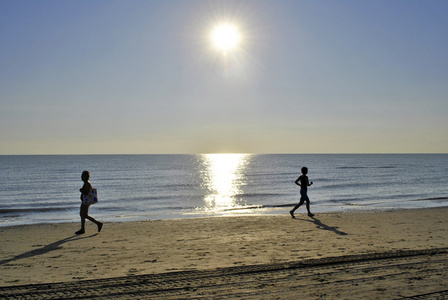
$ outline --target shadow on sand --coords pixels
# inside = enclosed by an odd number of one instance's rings
[[[3,260],[0,261],[0,265],[2,265],[15,261],[22,259],[36,256],[45,254],[53,251],[58,250],[63,248],[62,245],[67,242],[90,238],[95,236],[99,234],[97,233],[95,234],[81,237],[78,235],[71,236],[66,238],[47,245],[40,248],[36,249],[17,255],[12,258]]]
[[[306,219],[297,219],[295,220],[305,221],[313,223],[317,225],[316,228],[320,229],[325,230],[331,231],[339,235],[348,235],[347,233],[339,230],[337,226],[330,226],[323,223],[318,219],[315,217],[311,217],[312,220]]]

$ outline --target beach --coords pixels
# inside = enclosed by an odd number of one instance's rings
[[[248,294],[246,298],[259,298],[275,291],[271,298],[291,298],[300,295],[312,298],[327,297],[350,298],[354,295],[363,295],[372,298],[396,298],[445,291],[448,277],[447,267],[448,227],[448,207],[422,209],[321,213],[310,219],[304,212],[296,212],[296,219],[292,219],[287,213],[280,215],[246,216],[182,219],[114,223],[106,223],[99,234],[94,223],[87,223],[86,234],[77,236],[73,233],[79,229],[79,223],[47,224],[1,227],[0,274],[1,297],[15,291],[6,287],[32,285],[34,291],[40,286],[35,284],[60,283],[67,285],[118,278],[138,281],[144,278],[163,278],[162,282],[191,276],[190,286],[202,274],[210,274],[211,278],[222,278],[223,273],[232,272],[249,276],[274,276],[273,269],[291,272],[287,276],[283,274],[284,284],[270,286],[265,283],[257,287],[259,293]],[[402,263],[414,260],[415,269],[397,272],[396,267],[383,269],[384,274],[373,277],[373,284],[354,284],[351,278],[350,290],[340,285],[354,262],[368,261],[370,269],[385,264],[384,256],[397,259],[408,256]],[[325,284],[325,270],[334,269],[333,275],[338,279],[327,283],[316,292],[316,285],[307,285],[299,289],[292,288],[306,263],[319,268],[309,279],[316,280],[316,275]],[[200,283],[195,291],[210,295],[217,291],[219,284],[209,284],[205,291]],[[172,297],[199,297],[194,290],[185,289]],[[429,260],[436,258],[435,267],[425,268]],[[246,292],[252,288],[238,281]],[[126,292],[120,296],[126,299]],[[333,263],[339,259],[337,267]],[[145,297],[153,295],[149,291]],[[378,259],[365,259],[371,256]]]

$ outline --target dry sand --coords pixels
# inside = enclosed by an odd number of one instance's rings
[[[163,278],[176,278],[189,275],[178,271],[191,271],[191,282],[199,274],[215,274],[217,278],[222,275],[222,268],[235,267],[239,274],[251,269],[251,276],[274,274],[270,270],[277,267],[294,273],[279,275],[286,282],[277,285],[277,290],[266,285],[258,287],[260,293],[246,294],[244,298],[265,298],[269,290],[272,298],[293,298],[299,294],[309,298],[334,297],[350,299],[354,295],[395,298],[399,295],[413,295],[443,291],[447,281],[447,254],[437,259],[440,266],[434,271],[423,270],[426,262],[435,255],[418,255],[414,271],[383,270],[376,278],[388,276],[388,272],[404,277],[400,279],[401,286],[396,288],[397,280],[382,280],[378,286],[374,285],[370,287],[350,281],[350,290],[339,283],[343,279],[344,261],[359,255],[387,253],[414,250],[440,250],[446,253],[448,245],[448,208],[402,210],[376,212],[322,213],[310,218],[303,213],[296,213],[297,219],[291,219],[289,215],[224,217],[117,223],[105,223],[101,233],[97,233],[95,225],[88,222],[85,235],[77,236],[73,233],[79,229],[79,224],[46,224],[27,226],[0,227],[0,287],[42,283],[75,282],[86,280],[127,276],[138,281],[140,277],[132,275],[168,273]],[[297,281],[297,270],[291,267],[294,263],[323,261],[330,257],[344,257],[333,285],[329,281],[317,293],[314,287],[302,288],[307,279],[303,277],[300,291],[294,288],[293,280]],[[335,267],[317,262],[318,268],[313,271],[314,276]],[[198,294],[188,294],[187,289],[173,298],[198,297]],[[201,290],[207,295],[212,295],[215,284],[207,285],[207,291]],[[241,290],[250,291],[250,286],[242,284],[242,279],[238,279]],[[263,266],[258,272],[253,272],[255,266]],[[308,280],[317,280],[311,276]]]

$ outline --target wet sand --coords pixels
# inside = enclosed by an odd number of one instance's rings
[[[393,298],[429,293],[439,293],[446,288],[447,270],[446,249],[448,245],[448,208],[401,210],[375,212],[325,213],[309,218],[303,213],[296,213],[297,218],[292,220],[287,212],[283,215],[202,218],[119,223],[105,223],[101,233],[97,233],[96,225],[87,223],[86,234],[79,236],[74,235],[80,224],[45,224],[28,226],[0,227],[1,244],[0,251],[0,287],[14,286],[44,283],[80,284],[90,279],[110,280],[120,277],[138,281],[143,278],[155,278],[162,275],[167,284],[180,277],[191,276],[190,285],[201,274],[207,274],[216,281],[223,278],[221,273],[233,271],[248,276],[273,276],[272,268],[286,270],[291,273],[280,275],[284,282],[269,286],[269,282],[258,279],[244,287],[244,281],[237,280],[241,290],[254,292],[243,297],[258,298],[275,291],[272,297],[288,298],[299,295],[315,298],[335,296],[348,299],[355,294],[364,296]],[[369,261],[369,269],[382,266],[385,262],[380,255],[391,255],[406,264],[406,252],[415,260],[415,270],[399,271],[395,268],[385,268],[374,280],[374,285],[354,283],[350,278],[350,289],[340,284],[352,269],[353,258],[374,256],[381,259],[362,259],[358,261]],[[314,285],[301,285],[308,280],[324,283],[326,279],[319,275],[329,271],[338,279],[327,283],[317,291]],[[302,274],[302,283],[296,278],[303,270],[301,266],[308,263],[320,269],[307,277]],[[219,284],[207,285],[206,292],[198,282],[196,290],[210,296],[218,291]],[[199,297],[190,290],[185,289],[174,297]],[[429,259],[439,257],[436,263],[445,267],[430,267]],[[336,269],[333,263],[318,263],[340,259]],[[250,288],[254,282],[261,282],[257,289]],[[365,277],[363,272],[352,276]],[[152,292],[147,292],[144,297],[149,297]],[[119,297],[127,298],[126,292]],[[393,275],[401,278],[392,280]],[[228,292],[235,292],[235,287]],[[236,294],[221,294],[227,296]]]

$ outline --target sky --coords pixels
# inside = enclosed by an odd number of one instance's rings
[[[0,0],[0,154],[107,154],[212,153],[448,153],[448,1],[442,0],[331,0],[278,0],[211,1],[207,0],[136,0],[48,1]],[[216,48],[211,39],[213,27],[223,23],[231,24],[238,30],[240,43],[233,50],[224,51]]]

